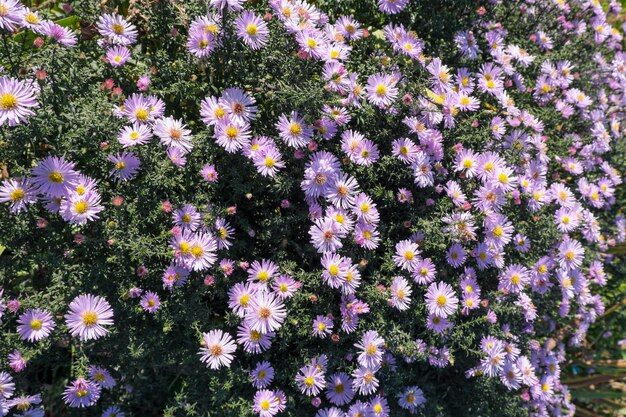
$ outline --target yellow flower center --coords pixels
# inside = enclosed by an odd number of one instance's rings
[[[186,224],[189,224],[191,221],[191,216],[188,214],[184,214],[182,217],[182,222]]]
[[[214,111],[214,115],[218,118],[220,119],[224,117],[225,115],[225,110],[221,107],[217,107]]]
[[[275,163],[275,160],[271,157],[266,157],[264,163],[267,168],[271,168],[274,167]]]
[[[310,37],[307,41],[307,46],[311,49],[315,49],[318,45],[317,41],[315,39],[311,38]]]
[[[326,329],[326,324],[322,322],[317,325],[318,330],[323,331]]]
[[[246,29],[246,33],[250,36],[256,36],[258,32],[258,28],[256,24],[252,23],[251,23],[247,25]]]
[[[89,207],[88,203],[83,200],[80,200],[74,204],[74,208],[77,214],[84,214],[89,208]]]
[[[38,331],[42,329],[43,325],[42,321],[38,319],[33,319],[32,321],[31,319],[30,325],[31,329],[35,331]]]
[[[496,226],[492,232],[492,235],[497,238],[503,235],[504,231],[502,227],[500,226]]]
[[[191,247],[189,243],[185,241],[184,241],[179,244],[179,250],[184,254],[188,254],[190,251]]]
[[[204,253],[204,252],[203,248],[199,245],[195,244],[191,249],[191,254],[196,258],[200,258]]]
[[[304,384],[308,386],[313,386],[314,384],[314,378],[311,376],[307,376],[304,380]]]
[[[147,110],[142,108],[143,109],[140,109],[136,110],[135,115],[138,120],[142,121],[146,121],[148,118],[149,114]]]
[[[25,20],[29,23],[33,24],[37,24],[39,21],[38,17],[35,14],[31,12],[32,13],[27,13],[25,16]]]
[[[0,109],[5,110],[11,110],[17,107],[18,106],[18,102],[17,98],[14,94],[10,93],[5,93],[0,95]]]
[[[13,202],[18,201],[22,199],[23,199],[25,194],[23,190],[19,189],[15,189],[10,193],[10,197]]]
[[[269,401],[267,400],[262,400],[260,404],[260,408],[265,411],[269,410],[271,405]]]
[[[329,268],[329,274],[332,276],[337,276],[339,272],[339,267],[336,265],[331,265]]]
[[[383,85],[378,85],[375,90],[376,95],[377,95],[380,97],[385,96],[387,93],[387,88]]]
[[[261,282],[267,282],[267,281],[269,278],[269,273],[266,271],[260,271],[257,275],[258,280]]]
[[[82,321],[84,326],[90,327],[96,325],[97,321],[97,315],[95,312],[91,311],[87,311],[82,314]]]
[[[404,255],[405,260],[410,261],[412,261],[414,258],[414,253],[411,251],[406,251]]]
[[[62,183],[64,179],[63,174],[57,171],[54,171],[48,175],[48,179],[52,182],[57,184]]]
[[[302,128],[300,124],[294,122],[290,124],[289,129],[289,130],[292,135],[300,135],[302,132]]]
[[[86,192],[86,188],[82,185],[78,185],[76,188],[76,193],[79,195],[84,195]]]
[[[87,390],[83,390],[85,389],[77,391],[76,395],[81,398],[86,396],[88,394]]]
[[[517,274],[513,274],[510,280],[512,284],[516,285],[520,283],[521,281],[521,277]]]
[[[446,304],[447,300],[446,296],[444,295],[439,295],[436,300],[436,304],[440,307],[442,307]]]
[[[118,161],[115,166],[116,166],[116,169],[120,170],[120,171],[124,169],[126,165],[124,161]]]
[[[574,252],[570,250],[565,253],[565,259],[569,261],[570,261],[574,260],[575,256]]]
[[[229,126],[226,130],[225,132],[227,136],[230,140],[234,140],[238,135],[238,130],[237,128],[233,126]]]
[[[122,24],[118,23],[114,23],[111,27],[114,33],[118,34],[118,35],[123,33],[124,31],[124,27]]]

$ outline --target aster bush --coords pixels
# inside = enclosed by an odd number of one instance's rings
[[[594,393],[577,379],[582,372],[603,372],[601,360],[618,357],[623,340],[623,244],[626,238],[622,176],[626,163],[624,140],[626,72],[621,7],[617,1],[571,0],[482,1],[478,0],[264,0],[49,2],[0,1],[0,161],[2,181],[0,185],[0,416],[91,415],[384,417],[389,416],[574,416],[573,397],[589,402]]]

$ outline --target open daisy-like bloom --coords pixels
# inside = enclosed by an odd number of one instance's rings
[[[34,109],[39,106],[37,99],[37,91],[32,82],[28,82],[5,76],[0,76],[0,126],[6,123],[10,126],[14,126],[27,121],[28,117],[35,114]]]
[[[106,335],[109,331],[105,327],[113,324],[113,311],[109,303],[102,297],[89,294],[85,294],[76,297],[69,305],[69,311],[65,316],[67,326],[72,336],[77,337],[82,341],[97,339]]]
[[[4,180],[0,186],[0,202],[7,202],[11,204],[10,212],[17,214],[27,210],[29,204],[31,204],[37,201],[36,193],[31,181],[29,178],[9,178],[11,179]]]
[[[50,313],[44,310],[37,308],[39,309],[29,309],[19,317],[18,322],[19,324],[17,328],[18,332],[23,339],[32,342],[38,341],[48,337],[56,326]]]
[[[137,31],[136,27],[127,21],[124,17],[117,14],[102,14],[97,23],[97,28],[101,36],[102,36],[109,42],[116,45],[130,45],[136,42],[137,36]]]
[[[82,408],[91,406],[97,402],[100,397],[101,391],[101,387],[97,384],[83,378],[78,378],[66,387],[63,397],[66,404],[74,408]]]
[[[259,49],[265,45],[269,38],[269,31],[266,22],[263,21],[262,18],[249,11],[245,11],[235,20],[235,25],[238,37],[252,49]]]
[[[223,366],[229,367],[231,362],[234,357],[233,353],[236,351],[236,345],[229,334],[219,330],[213,330],[207,333],[203,333],[203,338],[202,342],[203,346],[198,354],[201,355],[201,361],[205,363],[210,369],[217,369]]]
[[[442,282],[431,283],[428,289],[425,297],[428,310],[430,313],[443,318],[447,317],[455,312],[458,304],[458,300],[452,288],[449,284]]]
[[[58,198],[64,196],[67,192],[69,187],[72,187],[78,178],[78,174],[75,170],[75,163],[67,161],[63,158],[49,156],[45,158],[32,169],[33,184],[37,187],[38,192],[52,198]]]

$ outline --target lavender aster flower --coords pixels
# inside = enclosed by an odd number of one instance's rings
[[[65,316],[67,326],[72,336],[77,337],[82,341],[97,339],[107,334],[108,330],[104,326],[113,325],[113,312],[109,303],[102,297],[87,294],[78,296],[69,304],[69,312]]]
[[[6,123],[11,126],[26,122],[28,117],[36,113],[32,110],[40,105],[37,100],[37,93],[31,82],[24,81],[9,77],[1,76],[0,79],[0,126]],[[0,22],[3,20],[0,15]]]
[[[90,381],[83,378],[78,378],[65,388],[63,397],[65,403],[71,407],[78,408],[88,407],[94,405],[100,397],[101,390],[100,386]]]
[[[38,341],[48,337],[52,331],[56,326],[50,313],[44,310],[39,309],[29,309],[19,317],[17,330],[23,340],[27,340],[30,342]]]

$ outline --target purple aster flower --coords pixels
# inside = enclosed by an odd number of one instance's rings
[[[145,123],[152,122],[162,116],[164,111],[165,105],[162,100],[154,96],[134,93],[124,101],[122,114],[129,119],[130,122]]]
[[[314,396],[320,393],[322,389],[326,386],[324,371],[313,365],[306,365],[300,369],[296,377],[296,383],[303,394],[310,396]]]
[[[63,397],[65,403],[72,407],[77,408],[88,407],[94,405],[100,397],[101,387],[97,384],[83,378],[78,378],[65,388]]]
[[[431,283],[426,293],[425,298],[429,313],[434,314],[440,317],[445,318],[455,313],[458,303],[458,299],[453,289],[449,284],[442,282]]]
[[[151,140],[152,136],[152,132],[149,126],[145,124],[140,124],[135,122],[130,126],[123,127],[120,131],[117,138],[119,142],[124,148],[136,145],[145,144]]]
[[[30,342],[38,341],[48,337],[56,325],[51,314],[45,310],[37,309],[29,309],[19,317],[17,330],[23,340],[27,340]]]
[[[5,398],[3,399],[8,399],[12,397],[15,390],[15,384],[13,381],[13,379],[9,373],[2,371],[0,374],[0,397]]]
[[[268,387],[274,379],[274,369],[269,362],[265,361],[256,363],[255,369],[250,372],[250,377],[255,388],[259,389]]]
[[[73,186],[78,179],[78,174],[75,170],[75,164],[67,161],[63,158],[48,156],[41,161],[32,169],[33,183],[37,188],[38,192],[52,198],[58,198],[64,196],[69,188]]]
[[[573,239],[569,239],[562,242],[559,246],[559,255],[558,259],[560,267],[567,270],[571,270],[577,268],[581,266],[584,255],[584,249],[578,241]]]
[[[130,45],[135,43],[137,38],[137,30],[135,26],[127,21],[125,18],[117,14],[104,14],[98,19],[97,28],[101,36],[105,38],[108,43],[119,45]]]
[[[106,59],[112,67],[118,67],[123,65],[129,60],[131,56],[131,52],[127,47],[123,46],[113,46],[108,49],[106,53]]]
[[[151,291],[146,291],[142,296],[140,301],[140,305],[142,306],[144,310],[152,314],[156,313],[156,312],[160,307],[160,300],[158,294]]]
[[[419,249],[417,244],[409,240],[403,240],[396,244],[395,249],[395,254],[393,259],[395,264],[399,267],[410,272],[414,271],[417,264],[421,260],[420,255],[421,251]]]
[[[175,287],[179,287],[184,285],[190,272],[188,269],[174,264],[171,264],[165,271],[162,278],[164,288],[167,288],[171,290]]]
[[[214,165],[207,164],[205,165],[204,165],[200,173],[204,180],[208,181],[209,182],[216,182],[218,178],[218,173],[216,170]]]
[[[69,304],[69,312],[65,316],[67,326],[72,336],[78,336],[81,341],[85,341],[93,339],[97,339],[107,334],[108,330],[104,326],[113,325],[113,312],[109,303],[102,297],[87,294],[78,296]]]
[[[255,99],[245,91],[239,88],[226,88],[223,92],[221,97],[218,102],[231,119],[240,123],[248,123],[255,119],[256,114],[258,110]]]
[[[27,410],[34,405],[41,404],[42,401],[40,393],[35,395],[30,395],[17,397],[7,402],[6,405],[10,408],[16,407],[17,410]]]
[[[530,281],[530,277],[528,269],[522,265],[514,264],[507,267],[500,276],[498,289],[501,291],[507,291],[510,293],[520,293],[523,289]]]
[[[264,285],[268,283],[270,279],[272,279],[279,270],[277,265],[273,262],[269,260],[262,260],[261,262],[257,261],[254,261],[248,270],[248,281],[257,282]]]
[[[278,405],[276,399],[275,393],[272,391],[263,389],[256,392],[253,401],[253,410],[258,413],[260,417],[272,417],[279,412]]]
[[[271,148],[267,150],[256,154],[255,154],[253,158],[253,162],[259,173],[264,176],[274,177],[278,171],[286,166],[282,159],[282,156],[279,150],[275,148]]]
[[[367,99],[373,104],[381,108],[389,107],[394,102],[398,95],[398,90],[396,86],[397,81],[392,75],[378,73],[369,77],[366,88]]]
[[[327,335],[332,334],[333,322],[330,318],[326,316],[318,315],[313,322],[312,327],[312,335],[322,338],[326,338]]]
[[[10,204],[10,212],[16,214],[27,210],[27,205],[34,203],[37,201],[36,191],[30,179],[25,177],[21,177],[17,178],[5,179],[0,187],[0,202],[4,203],[7,202]]]
[[[378,395],[370,400],[369,411],[368,416],[375,417],[389,417],[389,413],[390,411],[387,400],[380,395]]]
[[[187,48],[191,54],[199,58],[206,58],[214,51],[217,45],[217,41],[214,33],[209,30],[206,31],[201,28],[194,28],[190,30],[187,42]]]
[[[51,21],[42,21],[40,28],[40,32],[44,35],[53,38],[57,42],[62,45],[67,47],[71,47],[75,46],[78,41],[77,37],[75,32],[65,27],[59,25]]]
[[[262,18],[249,11],[245,11],[236,19],[235,24],[237,35],[246,45],[253,49],[259,49],[267,43],[269,36],[269,31],[266,23],[262,19]]]
[[[403,311],[408,309],[411,301],[411,297],[412,290],[408,282],[404,277],[399,276],[394,278],[392,284],[390,288],[391,294],[390,305],[398,310]]]
[[[396,14],[402,11],[406,6],[409,0],[377,0],[378,6],[381,11],[387,14]]]
[[[347,404],[351,402],[355,394],[352,388],[352,379],[345,373],[342,372],[331,375],[328,379],[326,394],[328,400],[335,405],[340,406]]]
[[[303,118],[299,116],[298,112],[294,111],[288,116],[283,113],[279,118],[276,127],[279,132],[279,136],[289,147],[298,148],[305,146],[311,139],[313,131],[305,122]]]
[[[341,239],[345,237],[345,233],[337,224],[333,219],[327,218],[320,219],[316,219],[309,232],[313,246],[321,253],[328,252],[335,252],[342,247]]]
[[[245,321],[254,330],[264,333],[272,332],[278,330],[281,326],[286,316],[286,311],[284,305],[281,300],[272,293],[262,292],[257,292],[251,297],[248,308],[245,314]]]
[[[115,406],[110,406],[103,412],[102,417],[126,417],[125,413],[121,411],[119,407]]]
[[[190,130],[186,129],[186,125],[182,123],[182,120],[178,120],[171,117],[166,117],[156,120],[153,126],[153,133],[160,138],[160,141],[164,146],[177,148],[186,153],[190,151],[193,147],[191,140],[192,139]]]
[[[425,396],[424,398],[423,392],[420,388],[416,386],[412,386],[407,388],[402,394],[399,399],[398,404],[404,409],[409,410],[409,412],[414,413],[426,403]]]
[[[168,158],[175,166],[180,167],[184,167],[187,161],[185,152],[179,148],[175,147],[168,147],[166,153]]]
[[[194,236],[189,248],[189,252],[185,256],[185,265],[190,269],[194,271],[202,271],[211,267],[215,262],[217,258],[215,253],[217,249],[215,238],[209,233],[199,233]]]
[[[382,361],[383,348],[385,341],[375,330],[369,330],[362,336],[361,341],[353,345],[361,351],[358,357],[358,361],[361,366],[371,368],[378,367]]]
[[[376,373],[379,369],[378,367],[374,368],[360,367],[356,368],[352,374],[353,380],[353,390],[357,391],[360,395],[369,395],[376,391],[379,385],[379,381],[376,377]]]
[[[203,333],[203,346],[198,354],[201,355],[201,361],[205,363],[210,369],[217,369],[223,366],[229,367],[231,362],[234,357],[233,353],[236,351],[236,345],[229,334],[219,330],[213,330],[207,333]]]
[[[238,328],[237,339],[238,343],[243,345],[245,352],[257,354],[267,350],[271,347],[271,339],[276,335],[272,332],[266,333],[264,334],[256,330],[254,330],[244,321]]]
[[[89,191],[82,195],[75,193],[68,193],[65,199],[61,202],[60,209],[60,214],[63,219],[73,224],[81,225],[88,221],[92,221],[100,217],[96,214],[100,212],[105,208],[101,204],[101,197],[97,191]]]
[[[298,283],[294,279],[287,275],[280,275],[273,280],[272,285],[273,292],[280,298],[284,300],[293,296],[298,289]]]
[[[15,349],[14,351],[8,354],[8,359],[9,365],[12,370],[17,373],[21,372],[26,368],[27,362],[22,356],[19,350]]]
[[[24,6],[17,0],[0,0],[0,30],[5,30],[9,32],[14,32],[20,25],[22,18],[24,14],[25,10]]]
[[[116,386],[117,383],[108,370],[104,368],[92,365],[88,369],[88,374],[90,379],[95,383],[99,385],[103,388],[110,389]]]
[[[421,285],[430,284],[434,280],[436,273],[436,269],[435,265],[430,258],[424,258],[415,264],[413,272],[413,278],[416,283]]]
[[[200,226],[201,222],[201,214],[197,211],[193,205],[189,204],[185,204],[183,207],[175,211],[172,215],[173,220],[174,224],[178,225],[183,229],[188,229],[194,231]]]
[[[216,143],[224,148],[228,153],[234,153],[245,147],[249,144],[251,135],[250,132],[250,125],[246,122],[239,121],[228,116],[220,120],[215,127],[215,133]]]
[[[20,123],[25,123],[28,117],[36,113],[32,110],[40,105],[37,100],[37,93],[32,82],[24,81],[4,76],[0,76],[0,127],[6,123],[10,126],[14,126]],[[2,21],[2,17],[0,17],[0,22]]]
[[[127,181],[135,177],[139,169],[141,162],[138,157],[137,158],[133,152],[123,151],[120,153],[119,151],[116,155],[110,154],[107,159],[114,164],[114,167],[110,173],[117,181]]]

